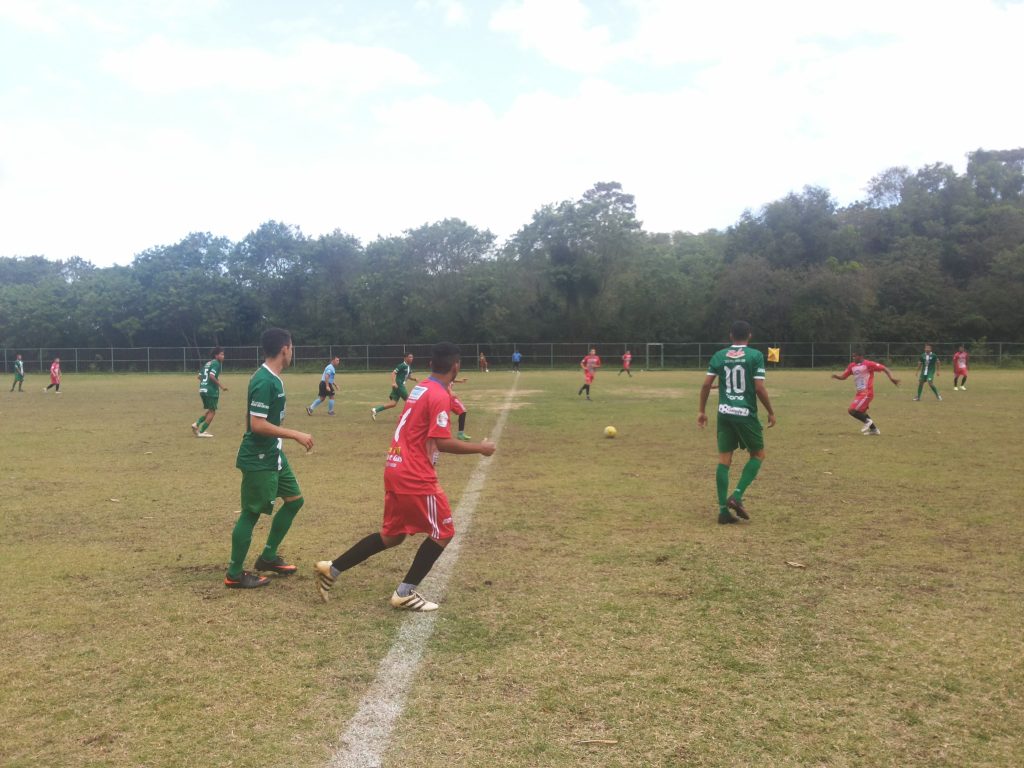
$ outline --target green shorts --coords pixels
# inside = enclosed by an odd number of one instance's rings
[[[283,458],[283,466],[281,470],[243,471],[241,485],[241,504],[242,512],[272,515],[276,498],[290,498],[302,495],[296,479],[286,459]]]
[[[218,407],[219,395],[212,395],[208,393],[202,393],[200,394],[204,409],[211,411],[216,411]]]
[[[408,396],[408,393],[404,387],[393,387],[389,396],[389,400],[395,401],[396,403],[400,400],[407,400]]]
[[[763,450],[764,446],[763,428],[757,416],[730,416],[719,413],[717,421],[717,440],[719,453],[730,453],[739,448],[753,452]]]
[[[16,373],[15,372],[14,379],[15,383],[24,381],[24,375]]]
[[[932,382],[934,378],[934,373],[931,374],[919,376],[919,383]]]

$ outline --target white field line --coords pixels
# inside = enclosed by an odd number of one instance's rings
[[[382,661],[375,679],[341,738],[341,744],[328,763],[328,768],[379,768],[392,731],[404,708],[407,695],[422,656],[435,627],[437,612],[408,614],[391,648]],[[493,457],[481,457],[469,480],[454,514],[458,532],[428,576],[430,597],[443,597],[460,551],[460,542],[468,531]],[[516,389],[517,380],[508,393],[490,439],[497,444],[505,424]]]

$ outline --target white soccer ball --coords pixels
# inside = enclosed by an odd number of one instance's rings
[[[616,437],[617,433],[617,429],[613,426],[608,425],[604,429],[604,433],[606,437],[611,438]]]

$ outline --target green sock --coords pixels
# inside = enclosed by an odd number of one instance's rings
[[[209,423],[205,421],[205,417],[203,421],[203,422],[199,427],[199,431],[200,433],[204,433],[208,428],[209,427]]]
[[[917,390],[917,397],[920,398],[923,390],[924,382],[922,381],[921,383],[920,381]]]
[[[228,568],[228,575],[235,578],[241,575],[243,567],[250,545],[254,528],[260,517],[259,513],[251,513],[242,511],[232,532],[231,558]]]
[[[728,514],[727,506],[730,465],[718,464],[716,472],[716,485],[720,514]]]
[[[205,427],[205,414],[196,419],[196,425],[201,432]]]
[[[375,412],[373,413],[379,413],[384,409],[380,408],[382,407],[376,406],[371,409]]]
[[[742,471],[740,480],[733,495],[737,498],[741,499],[746,489],[755,479],[764,460],[751,457],[745,465]]]
[[[938,389],[936,387],[932,382],[929,382],[929,386],[932,392],[937,396],[939,395]]]
[[[273,560],[277,555],[277,549],[285,537],[296,515],[304,503],[304,498],[300,497],[291,501],[284,503],[274,515],[271,527],[265,547],[261,556],[265,560]]]

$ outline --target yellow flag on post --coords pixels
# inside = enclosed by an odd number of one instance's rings
[[[768,347],[767,362],[776,363],[780,363],[780,354],[781,348],[777,347]]]

